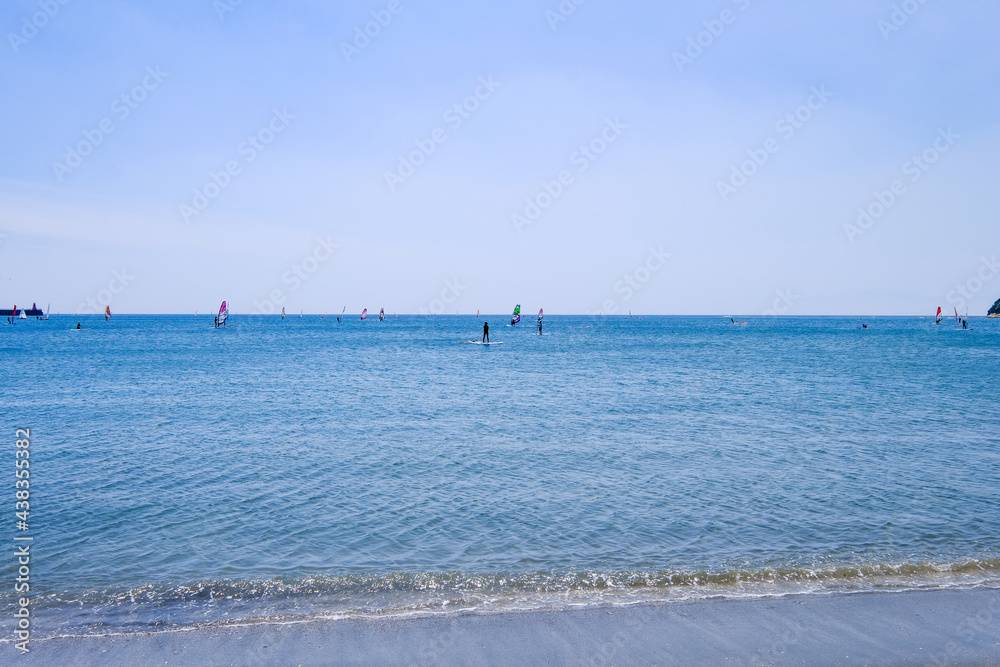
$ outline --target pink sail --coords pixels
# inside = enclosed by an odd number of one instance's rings
[[[360,319],[362,320],[366,320],[367,318],[367,309],[365,308],[362,313]]]

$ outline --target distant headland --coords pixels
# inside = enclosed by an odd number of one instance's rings
[[[1000,318],[1000,299],[998,299],[993,305],[988,312],[987,316],[990,317]]]

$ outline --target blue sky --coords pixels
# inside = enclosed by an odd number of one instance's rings
[[[113,312],[210,312],[225,298],[237,312],[374,310],[508,313],[515,303],[552,313],[621,312],[675,314],[931,314],[938,305],[980,315],[1000,296],[1000,212],[994,182],[1000,146],[1000,5],[983,0],[797,2],[722,0],[676,3],[555,0],[433,3],[419,0],[332,3],[205,0],[155,2],[8,1],[1,11],[0,79],[4,93],[0,189],[0,303],[51,302],[53,312],[86,312],[110,303]]]

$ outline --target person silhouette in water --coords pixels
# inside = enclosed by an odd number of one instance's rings
[[[489,343],[489,329],[488,322],[484,322],[483,333],[483,342]]]

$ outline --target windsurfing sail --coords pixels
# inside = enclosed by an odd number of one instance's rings
[[[362,320],[366,320],[367,318],[367,308],[363,309],[360,319]]]
[[[298,317],[302,318],[303,317],[304,309],[303,309],[301,310],[300,311],[300,316]]]
[[[223,301],[220,307],[218,314],[216,318],[215,327],[225,326],[228,313],[227,302]]]
[[[285,309],[286,308],[282,307],[281,316],[281,320],[285,319]]]
[[[539,323],[541,323],[543,319],[543,309],[540,308],[537,319]]]
[[[380,322],[384,320],[385,315],[384,314],[384,309],[380,309],[379,318],[379,320]]]
[[[479,318],[480,312],[477,308],[477,313],[476,315],[478,319],[478,316]]]
[[[520,313],[521,305],[517,304],[512,314],[511,321],[511,325],[515,325],[519,323],[521,318]]]
[[[27,317],[25,309],[20,310],[19,319],[27,319]]]
[[[955,309],[955,314],[956,322],[959,323],[961,322],[961,319],[958,313],[957,308],[956,306]]]
[[[937,308],[936,319],[936,323],[940,324],[941,320],[941,317],[942,309],[940,306]]]
[[[112,316],[110,310],[110,306],[108,305],[106,306],[105,315],[105,321],[109,320]]]

